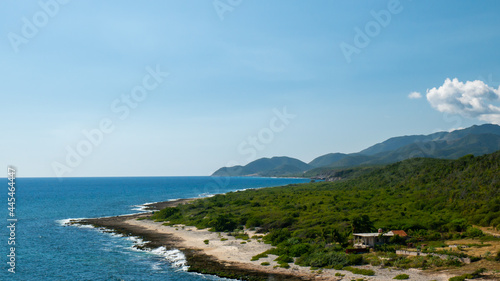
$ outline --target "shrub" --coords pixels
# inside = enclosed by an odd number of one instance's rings
[[[288,263],[293,262],[293,258],[285,254],[286,255],[282,255],[275,259],[275,261],[276,261],[284,263]]]
[[[279,267],[288,269],[289,267],[290,269],[290,265],[286,262],[279,262],[278,265],[279,263]]]
[[[398,275],[392,279],[401,280],[409,279],[409,275],[407,274],[400,274]]]
[[[262,225],[263,223],[262,219],[254,217],[251,217],[246,221],[246,225],[245,225],[247,228],[258,227]]]
[[[269,256],[265,253],[261,253],[261,254],[256,255],[251,258],[251,261],[255,261],[260,259],[261,258],[265,258]]]
[[[272,230],[269,234],[264,237],[264,240],[272,243],[270,244],[274,246],[275,246],[280,243],[287,240],[289,237],[290,239],[290,233],[287,228],[282,228],[284,229],[276,229]]]
[[[203,242],[208,245],[209,244],[209,240],[207,239],[208,240],[204,240]]]
[[[179,209],[175,207],[168,207],[166,208],[154,213],[151,217],[151,219],[156,220],[165,220],[179,213]]]
[[[362,255],[354,254],[351,254],[347,255],[348,260],[348,264],[351,265],[362,265],[364,262],[363,257]]]
[[[214,230],[218,232],[228,232],[232,231],[236,228],[237,224],[235,220],[232,219],[229,215],[225,214],[224,215],[220,215],[209,223],[211,227],[213,227]]]
[[[271,264],[268,262],[262,262],[261,265],[265,266],[269,266]]]
[[[303,244],[297,244],[290,247],[289,254],[294,257],[299,257],[309,252],[310,248],[310,244],[306,244],[302,243]]]
[[[342,252],[315,252],[308,256],[304,264],[313,267],[323,267],[327,266],[332,267],[338,267],[342,268],[344,266],[350,264],[346,254]]]
[[[466,236],[471,237],[480,237],[484,236],[484,233],[479,228],[473,227],[468,227],[466,232]]]
[[[372,270],[356,268],[348,266],[349,267],[344,267],[343,269],[351,272],[355,274],[359,274],[368,276],[372,276],[375,275],[375,272]]]

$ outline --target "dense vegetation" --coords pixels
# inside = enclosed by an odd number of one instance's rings
[[[500,152],[492,154],[476,157],[469,155],[456,160],[416,158],[386,166],[347,170],[343,173],[354,175],[350,179],[334,182],[323,182],[235,192],[195,201],[193,203],[165,209],[154,214],[151,219],[166,221],[172,224],[179,223],[226,232],[241,228],[256,228],[262,233],[267,233],[263,240],[277,247],[268,253],[279,255],[279,262],[285,266],[296,258],[294,263],[316,267],[341,267],[364,263],[363,256],[344,253],[353,232],[374,232],[377,228],[406,230],[412,237],[410,241],[439,240],[444,236],[481,235],[471,224],[500,227]],[[389,246],[381,252],[394,250]]]

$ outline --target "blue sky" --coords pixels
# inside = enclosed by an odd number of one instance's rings
[[[266,1],[262,0],[170,1],[17,1],[9,0],[0,2],[0,94],[2,98],[0,152],[1,166],[15,165],[20,176],[146,176],[209,175],[219,167],[234,163],[245,164],[260,157],[289,156],[308,162],[318,156],[332,152],[355,152],[394,136],[427,133],[498,121],[498,90],[500,78],[500,32],[499,3],[495,1],[468,2],[464,1]],[[468,88],[488,86],[479,100],[489,107],[469,109],[461,103],[469,96]],[[122,99],[144,88],[145,78],[150,89],[130,105]],[[102,136],[94,135],[94,144],[82,131],[101,130]],[[346,57],[342,44],[355,47],[358,51]],[[369,39],[356,46],[357,29]],[[106,134],[99,126],[104,121],[110,128]],[[409,99],[411,92],[419,92],[421,98]],[[251,138],[257,138],[258,145],[251,145]],[[161,73],[154,81],[151,72]],[[427,97],[427,91],[434,88],[433,95]],[[479,84],[467,84],[475,80],[482,80]],[[70,150],[80,155],[72,158]],[[489,92],[494,98],[485,99]],[[381,15],[378,22],[374,15]]]

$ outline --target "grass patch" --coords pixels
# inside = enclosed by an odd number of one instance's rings
[[[208,239],[206,240],[202,241],[207,245],[209,244],[209,240]]]
[[[251,258],[251,261],[256,261],[260,259],[261,258],[267,258],[268,256],[267,254],[263,253],[256,255]]]
[[[392,279],[400,280],[404,280],[409,279],[409,275],[407,274],[400,274],[398,275]]]
[[[344,267],[343,270],[346,270],[351,272],[355,274],[359,274],[369,276],[374,276],[375,274],[376,273],[372,270],[356,268],[349,266],[348,267]]]
[[[269,266],[271,264],[268,262],[262,262],[261,265],[265,266]]]

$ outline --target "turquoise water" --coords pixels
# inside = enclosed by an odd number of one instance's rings
[[[7,180],[3,179],[0,186],[0,200],[4,205],[0,210],[2,221],[0,235],[2,266],[0,274],[0,280],[222,280],[220,278],[186,272],[182,265],[182,255],[177,251],[166,252],[159,249],[153,252],[139,251],[132,247],[135,243],[132,239],[109,234],[93,228],[69,226],[64,226],[64,221],[71,218],[85,218],[120,215],[138,212],[140,204],[182,198],[200,197],[242,189],[275,186],[309,181],[305,179],[253,178],[169,177],[146,177],[144,178],[69,178],[61,180],[54,178],[19,178],[16,183],[16,216],[18,220],[16,227],[16,274],[9,273],[7,261],[9,252],[8,238],[10,233],[7,227],[8,210],[7,199]]]

